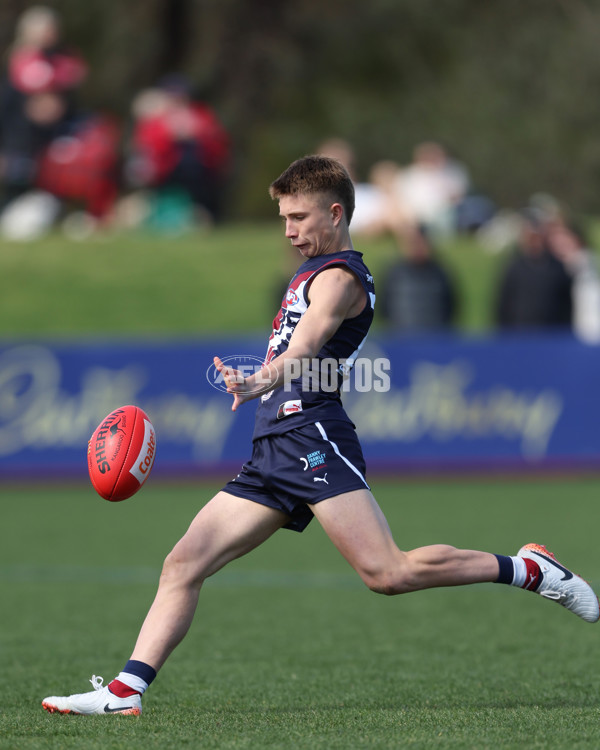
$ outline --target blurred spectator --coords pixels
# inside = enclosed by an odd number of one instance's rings
[[[378,207],[377,214],[373,216],[373,220],[370,226],[370,235],[378,235],[388,233],[392,235],[399,241],[403,241],[405,232],[411,225],[409,218],[395,197],[395,184],[400,172],[400,165],[391,159],[384,159],[373,164],[369,172],[369,182],[377,191],[378,197]]]
[[[561,261],[550,250],[547,239],[547,226],[534,211],[523,211],[519,241],[510,260],[501,275],[498,288],[496,312],[496,322],[499,327],[505,329],[529,329],[570,327],[572,323],[573,306],[571,278]]]
[[[574,224],[566,224],[561,221],[554,221],[549,226],[547,232],[548,245],[551,251],[562,263],[572,278],[573,318],[573,331],[579,338],[589,343],[600,343],[600,277],[595,255],[589,248],[584,232]]]
[[[407,230],[405,237],[405,257],[386,270],[381,287],[381,311],[390,328],[397,332],[408,333],[438,332],[449,329],[452,325],[457,306],[457,298],[454,285],[449,275],[436,258],[433,246],[426,229],[421,226]]]
[[[358,181],[357,177],[354,151],[349,142],[341,138],[333,138],[323,141],[317,148],[316,153],[325,156],[336,159],[345,167],[353,182],[355,191],[355,208],[350,228],[353,235],[377,236],[390,228],[389,214],[390,206],[390,197],[389,190],[378,181],[379,176],[383,180],[383,170],[372,175],[376,179],[370,179],[366,182]]]
[[[108,219],[117,198],[119,185],[118,172],[118,152],[120,131],[113,119],[102,115],[93,115],[80,119],[70,134],[54,138],[40,156],[36,184],[39,188],[48,192],[85,213],[82,219],[92,230],[99,223]]]
[[[486,222],[476,229],[476,237],[483,250],[488,253],[493,254],[509,251],[517,245],[523,228],[523,211],[519,212],[507,208],[494,210],[494,214]],[[531,195],[525,209],[539,225],[548,226],[553,222],[563,220],[563,210],[558,200],[546,193],[536,193]]]
[[[87,74],[87,66],[78,55],[63,48],[61,41],[61,30],[59,18],[53,10],[44,6],[33,6],[26,10],[18,20],[14,42],[9,51],[7,68],[2,83],[0,104],[2,115],[0,127],[0,180],[2,184],[1,206],[35,186],[39,156],[44,148],[56,137],[68,134],[75,118],[75,111],[73,95]]]
[[[464,233],[473,233],[478,232],[488,225],[496,216],[498,210],[496,205],[490,197],[480,192],[469,191],[455,207],[454,214],[454,227],[457,232]]]
[[[169,76],[155,88],[140,92],[131,106],[134,122],[129,154],[126,163],[126,175],[129,186],[139,189],[150,189],[154,193],[159,205],[155,205],[155,211],[164,210],[168,203],[174,218],[177,203],[184,214],[190,204],[199,216],[206,215],[211,221],[220,219],[222,196],[230,159],[230,141],[227,133],[210,106],[192,99],[189,83],[179,76]]]
[[[395,181],[394,192],[402,212],[413,225],[425,226],[436,233],[449,233],[455,229],[455,209],[467,194],[469,183],[469,176],[464,166],[450,159],[445,149],[437,142],[423,142],[415,147],[411,164],[400,171]]]

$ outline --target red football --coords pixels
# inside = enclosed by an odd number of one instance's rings
[[[121,501],[130,497],[139,490],[150,474],[154,461],[156,449],[156,441],[155,430],[148,417],[138,406],[128,405],[114,410],[101,422],[92,435],[88,444],[88,467],[91,483],[100,496],[109,501]]]

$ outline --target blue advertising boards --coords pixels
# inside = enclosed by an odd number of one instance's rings
[[[567,334],[486,338],[438,337],[395,340],[373,336],[364,348],[341,396],[360,436],[370,475],[379,471],[401,472],[478,469],[600,468],[599,417],[600,348],[584,344]],[[120,341],[80,343],[5,342],[0,348],[0,478],[87,477],[87,439],[104,416],[120,405],[137,404],[148,413],[157,431],[156,476],[195,476],[236,473],[249,456],[255,406],[251,401],[232,414],[230,400],[211,367],[214,354],[256,367],[267,348],[263,339],[246,338],[193,341]]]

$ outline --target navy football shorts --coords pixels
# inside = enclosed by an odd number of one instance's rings
[[[365,463],[360,444],[352,424],[338,421],[311,424],[280,434],[254,440],[252,459],[244,465],[239,475],[224,486],[223,491],[279,510],[290,516],[291,520],[285,527],[300,532],[304,530],[314,516],[307,503],[314,504],[333,496],[359,489],[369,489],[365,476]]]

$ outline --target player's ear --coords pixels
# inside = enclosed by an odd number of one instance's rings
[[[333,203],[330,208],[332,219],[335,226],[337,226],[343,217],[344,213],[344,209],[340,203]]]

